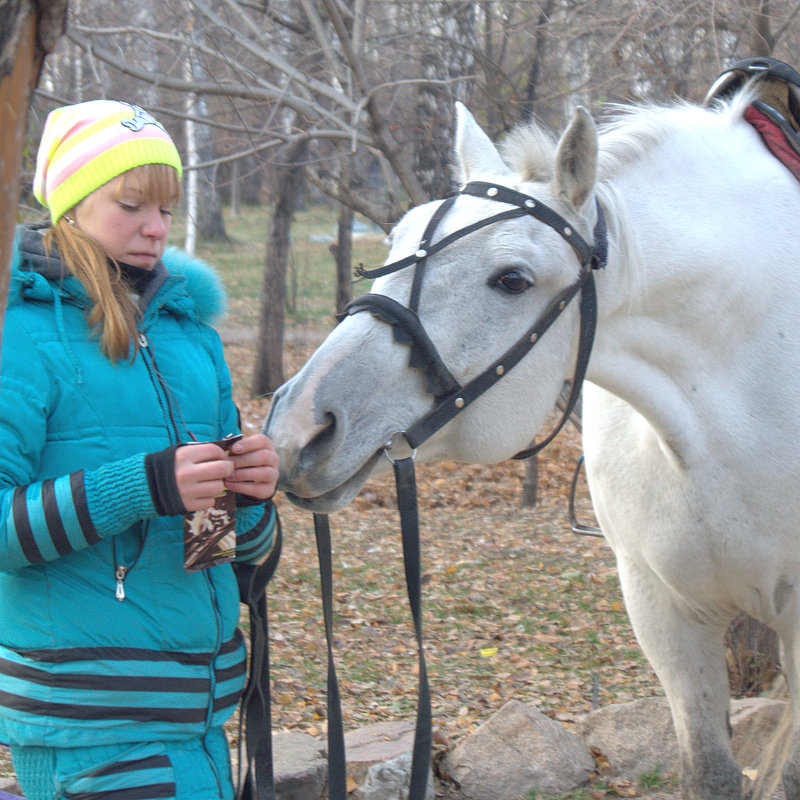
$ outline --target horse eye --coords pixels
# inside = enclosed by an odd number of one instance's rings
[[[500,288],[512,294],[519,294],[530,288],[533,284],[516,270],[511,270],[498,276],[495,280],[495,285]]]

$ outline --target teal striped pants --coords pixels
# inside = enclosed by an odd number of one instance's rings
[[[224,729],[213,728],[202,738],[187,739],[140,744],[103,745],[75,748],[11,747],[11,755],[17,778],[26,800],[232,800],[234,793],[231,778],[230,755]]]

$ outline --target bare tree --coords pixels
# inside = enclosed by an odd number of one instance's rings
[[[2,327],[8,290],[9,272],[20,184],[19,173],[26,132],[26,125],[32,93],[37,82],[45,55],[52,51],[64,29],[68,0],[40,0],[34,3],[27,0],[0,0],[0,142],[0,181],[2,220],[0,232],[0,332]]]
[[[577,100],[595,104],[605,99],[666,99],[675,94],[699,97],[726,62],[758,52],[791,60],[800,42],[793,22],[798,12],[798,0],[720,0],[712,5],[690,1],[642,3],[637,0],[600,0],[579,4],[561,0],[517,2],[446,0],[410,0],[401,4],[355,0],[308,0],[259,4],[230,0],[166,0],[162,3],[99,0],[76,17],[68,44],[85,54],[79,66],[86,82],[79,91],[127,85],[149,87],[151,104],[180,120],[178,96],[191,91],[206,97],[215,150],[198,169],[256,154],[267,159],[277,147],[300,137],[310,140],[308,177],[335,198],[387,228],[408,204],[420,203],[441,191],[440,177],[431,183],[434,172],[446,175],[448,132],[454,99],[465,99],[494,134],[533,114],[558,128]],[[362,159],[368,151],[397,182],[368,193],[338,182],[338,158]],[[198,67],[194,79],[182,75],[181,64],[188,49],[193,47]],[[293,110],[296,127],[283,127],[281,108]]]
[[[149,106],[170,122],[172,132],[180,140],[186,118],[209,133],[208,145],[191,168],[217,177],[247,159],[267,165],[288,153],[303,153],[302,175],[334,200],[388,230],[407,208],[448,191],[453,99],[465,100],[493,137],[533,115],[557,129],[578,102],[599,109],[603,100],[665,100],[677,95],[698,100],[727,62],[760,51],[791,61],[800,43],[794,24],[800,0],[718,0],[713,5],[690,0],[644,3],[637,0],[595,0],[591,3],[551,0],[516,1],[412,0],[402,3],[357,0],[280,0],[265,4],[231,0],[96,1],[90,10],[79,9],[68,36],[76,90],[132,94],[131,86],[147,92]],[[345,297],[346,226],[341,229],[338,253],[339,296]],[[205,108],[185,112],[187,92],[203,98]],[[181,69],[189,51],[198,65],[190,78]],[[262,346],[279,352],[283,342],[265,338]]]

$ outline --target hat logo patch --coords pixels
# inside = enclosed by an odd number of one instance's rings
[[[150,114],[138,106],[130,104],[134,117],[121,120],[121,124],[134,132],[140,131],[147,125],[154,125],[162,130],[166,129]]]

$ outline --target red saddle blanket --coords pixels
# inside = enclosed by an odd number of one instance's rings
[[[785,135],[778,125],[751,104],[746,110],[744,117],[758,132],[768,148],[793,174],[800,181],[800,155],[787,141]]]

